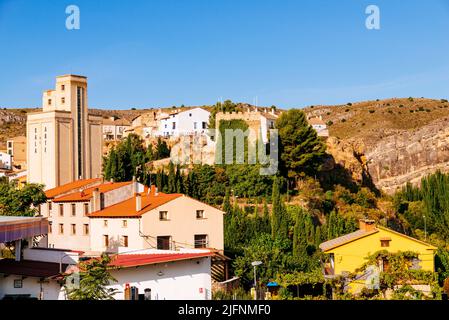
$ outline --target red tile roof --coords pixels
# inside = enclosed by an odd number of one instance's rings
[[[207,251],[208,252],[188,253],[173,253],[151,254],[120,254],[113,257],[110,266],[124,268],[128,267],[132,267],[155,264],[162,263],[184,260],[200,258],[205,257],[209,257],[214,255],[214,253]]]
[[[89,179],[79,180],[59,186],[45,191],[46,196],[50,199],[62,194],[69,192],[73,190],[78,190],[83,187],[85,187],[89,185],[101,182],[101,178],[96,178],[92,179]]]
[[[149,211],[154,209],[162,205],[182,196],[182,194],[170,194],[160,193],[156,195],[152,192],[149,194],[146,192],[141,193],[142,208],[140,211],[136,211],[136,196],[116,204],[90,214],[89,213],[89,217],[138,217]]]
[[[25,260],[20,261],[16,261],[13,259],[0,259],[0,273],[8,275],[17,275],[33,277],[40,277],[47,278],[59,275],[59,263]],[[62,270],[65,270],[67,266],[65,263]]]
[[[55,202],[66,202],[85,201],[89,201],[92,197],[92,193],[97,187],[100,193],[104,193],[130,184],[133,182],[129,181],[127,182],[108,182],[88,188],[80,192],[74,192],[64,196],[58,197],[53,200]]]

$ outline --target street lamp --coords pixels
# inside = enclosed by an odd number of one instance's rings
[[[255,261],[251,263],[254,268],[254,282],[255,296],[255,300],[257,300],[257,280],[256,267],[262,264],[262,262],[260,261]]]

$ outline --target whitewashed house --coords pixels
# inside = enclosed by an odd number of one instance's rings
[[[12,157],[10,154],[2,152],[0,152],[0,169],[9,170],[13,169],[12,168]]]
[[[169,137],[170,136],[195,135],[205,133],[208,126],[210,112],[202,108],[197,107],[189,110],[179,112],[175,112],[160,118],[159,123],[159,129],[157,135]]]

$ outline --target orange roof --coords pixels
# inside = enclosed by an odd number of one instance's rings
[[[59,195],[69,192],[73,190],[77,190],[81,188],[97,182],[100,182],[102,180],[99,178],[93,178],[95,179],[91,179],[79,180],[56,187],[45,191],[47,198],[53,198]]]
[[[89,213],[89,217],[139,217],[145,213],[158,207],[184,195],[181,194],[172,194],[158,193],[158,195],[154,195],[154,190],[152,190],[149,195],[147,192],[140,193],[142,202],[142,208],[140,211],[136,211],[136,196],[116,204],[90,214]]]
[[[92,197],[93,191],[98,188],[100,193],[104,193],[121,187],[133,183],[130,181],[125,182],[108,182],[88,188],[84,190],[68,194],[69,195],[64,195],[53,200],[55,202],[66,202],[85,201],[89,201]]]

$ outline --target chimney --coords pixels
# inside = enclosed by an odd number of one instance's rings
[[[132,178],[132,193],[135,194],[137,193],[137,185],[136,178],[134,175]]]
[[[375,230],[376,225],[374,220],[366,219],[360,219],[359,222],[359,229],[365,231],[365,232],[369,232]]]
[[[93,209],[94,212],[97,211],[101,210],[101,204],[99,188],[95,188],[92,193]]]
[[[275,108],[271,108],[271,114],[274,115],[275,115]]]
[[[140,211],[142,208],[142,202],[141,195],[138,193],[135,194],[136,202],[136,212]]]

